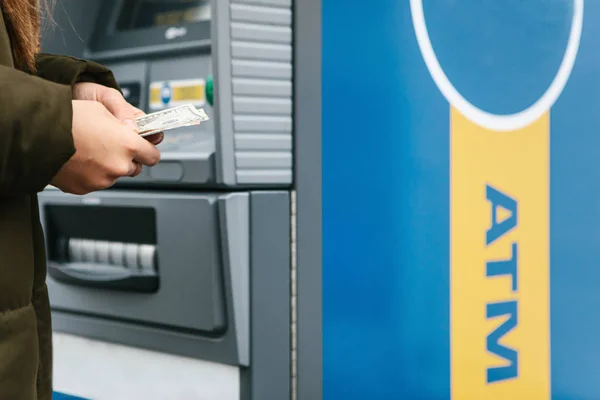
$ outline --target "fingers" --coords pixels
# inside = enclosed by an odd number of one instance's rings
[[[140,174],[142,170],[142,165],[153,166],[157,164],[160,160],[160,151],[154,146],[163,140],[162,134],[153,135],[153,141],[151,142],[141,137],[137,133],[132,134],[131,130],[127,136],[131,135],[131,141],[133,157],[133,163],[136,166],[130,171],[129,176],[136,176]],[[140,116],[145,115],[143,111],[132,106],[124,100],[121,96],[119,101],[116,97],[112,97],[109,105],[104,106],[120,120],[124,116],[129,116],[130,118],[125,120],[125,125],[130,125],[126,122],[131,122]],[[123,112],[117,115],[116,112]],[[137,125],[135,129],[137,132]]]
[[[160,160],[160,151],[151,143],[144,138],[137,136],[137,150],[135,155],[134,160],[144,165],[153,166],[157,164]]]
[[[122,160],[118,160],[109,167],[107,171],[107,178],[113,182],[120,178],[130,176],[137,172],[139,165],[140,164],[132,160],[128,161]]]
[[[140,117],[146,115],[146,113],[138,108],[131,106],[131,107],[133,111],[135,119]]]
[[[140,167],[141,170],[141,165],[138,163],[134,161],[133,161],[130,163],[129,170],[126,176],[132,176],[137,172]]]
[[[136,167],[135,171],[131,174],[129,175],[132,177],[136,177],[142,172],[142,168],[143,168],[142,164],[135,162],[136,166]]]
[[[136,131],[138,130],[137,124],[135,123],[136,117],[140,115],[141,110],[131,106],[117,90],[106,88],[106,90],[102,90],[98,95],[98,101],[104,105],[110,113],[116,117],[120,121],[132,129]]]

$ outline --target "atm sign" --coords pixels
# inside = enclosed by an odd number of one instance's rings
[[[197,107],[203,107],[206,101],[206,97],[205,93],[206,83],[205,79],[197,79],[193,80],[163,81],[150,83],[150,96],[149,107],[154,110],[168,108],[190,103]]]

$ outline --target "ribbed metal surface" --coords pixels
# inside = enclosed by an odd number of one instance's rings
[[[292,132],[293,128],[292,79],[293,36],[291,0],[230,0],[232,97],[236,174],[237,182],[242,184],[263,183],[278,183],[287,184],[292,182]]]
[[[292,142],[290,136],[287,134],[254,134],[248,133],[246,134],[239,134],[235,135],[235,144],[238,151],[281,150],[292,151]]]

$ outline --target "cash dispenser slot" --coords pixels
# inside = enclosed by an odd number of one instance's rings
[[[156,292],[159,287],[159,279],[156,250],[156,220],[154,210],[149,208],[101,207],[78,206],[50,205],[46,207],[48,253],[48,272],[54,279],[68,284],[105,289],[149,293]]]
[[[151,293],[157,291],[159,286],[159,278],[156,265],[156,247],[152,245],[142,245],[130,243],[113,242],[71,238],[59,240],[58,245],[66,248],[61,250],[65,256],[62,263],[49,262],[48,273],[54,278],[63,282],[78,285],[108,289]]]

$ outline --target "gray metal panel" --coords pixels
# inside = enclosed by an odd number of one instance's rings
[[[297,233],[297,199],[296,192],[292,190],[291,195],[291,278],[291,322],[291,361],[292,377],[291,400],[297,400]]]
[[[290,293],[290,198],[288,192],[251,192],[251,232],[252,244],[251,261],[252,265],[251,296],[252,322],[251,340],[252,362],[250,369],[242,369],[242,400],[281,400],[290,399],[290,309],[289,305]]]
[[[144,46],[119,50],[97,51],[92,52],[87,47],[84,51],[84,58],[98,61],[102,61],[119,59],[137,57],[144,57],[150,54],[156,54],[176,56],[180,53],[184,53],[201,49],[207,49],[211,47],[211,41],[206,39],[202,40],[194,40],[178,43],[161,44],[157,45]]]
[[[212,56],[208,55],[200,55],[198,56],[178,56],[175,60],[171,58],[158,60],[149,62],[150,68],[150,83],[154,81],[185,79],[205,79],[213,73],[213,69]]]
[[[203,238],[193,234],[185,233],[185,225],[195,225],[198,231],[206,230],[202,223],[193,222],[194,210],[180,210],[186,213],[187,219],[176,218],[170,226],[170,235],[174,241],[182,242],[185,248],[178,250],[177,244],[163,250],[173,253],[178,251],[179,264],[159,265],[161,278],[182,279],[180,297],[170,310],[160,312],[163,318],[182,317],[182,308],[193,308],[192,314],[185,312],[192,320],[208,306],[187,290],[186,286],[195,285],[196,295],[207,289],[203,286],[209,285],[212,290],[219,289],[219,278],[208,278],[206,283],[186,282],[196,276],[195,270],[185,272],[190,263],[190,256],[201,250],[204,261],[194,267],[216,257],[214,253],[202,250],[208,245],[203,242],[218,242],[221,236],[223,240],[215,251],[221,250],[216,258],[222,260],[224,273],[221,297],[225,300],[227,328],[220,336],[204,336],[200,333],[189,329],[178,329],[160,324],[145,324],[118,318],[86,312],[97,297],[97,290],[86,288],[87,296],[79,298],[71,296],[71,302],[79,305],[79,310],[68,311],[54,308],[58,293],[49,278],[55,330],[105,340],[229,364],[246,366],[250,364],[248,304],[249,267],[248,262],[250,241],[249,236],[248,194],[241,193],[228,195],[148,192],[135,192],[116,190],[105,191],[82,197],[65,195],[56,190],[49,189],[40,194],[40,207],[42,211],[46,203],[75,199],[81,203],[97,204],[99,197],[102,204],[108,198],[122,200],[122,204],[136,205],[144,203],[144,199],[168,197],[183,199],[194,199],[212,197],[219,200],[219,229],[212,232],[212,238]],[[133,296],[127,297],[127,293],[112,292],[114,299],[106,298],[116,313],[129,306],[128,302]],[[159,313],[149,301],[146,306],[149,312]],[[174,212],[181,206],[175,201],[169,208]],[[195,242],[194,238],[202,239],[202,243]]]
[[[205,78],[213,72],[212,55],[199,55],[197,56],[180,56],[173,60],[172,58],[157,60],[150,63],[150,82],[155,81],[183,79],[196,79]]]
[[[274,116],[243,115],[234,117],[234,125],[236,132],[266,132],[291,133],[293,128],[292,117]]]
[[[290,44],[292,43],[292,29],[288,27],[270,26],[258,25],[246,23],[233,23],[231,29],[231,35],[232,39],[268,42]]]
[[[227,185],[232,185],[236,184],[234,150],[234,137],[232,112],[232,74],[230,26],[230,16],[229,1],[219,0],[211,0],[212,11],[213,65],[215,84],[215,101],[216,139],[217,156],[216,160],[218,181]]]
[[[237,182],[240,184],[252,184],[257,182],[261,182],[267,184],[271,183],[274,184],[284,182],[292,182],[292,174],[291,170],[258,169],[250,169],[246,170],[240,170],[236,172]]]
[[[233,78],[233,94],[235,95],[260,96],[278,98],[288,98],[292,96],[292,85],[291,81],[272,81],[255,79]]]
[[[126,177],[120,179],[114,187],[146,187],[156,185],[163,187],[183,186],[186,187],[197,187],[209,185],[213,185],[215,181],[214,150],[214,141],[206,141],[206,147],[212,149],[209,151],[186,151],[185,146],[179,151],[164,151],[167,143],[161,144],[162,150],[161,161],[157,166],[144,168],[141,174],[134,178]],[[168,163],[176,163],[179,169],[182,173],[181,179],[174,180],[172,176],[167,179],[161,179],[161,168]],[[167,134],[166,141],[170,137]],[[186,129],[182,128],[180,132]],[[171,136],[175,135],[171,132]]]
[[[321,87],[322,83],[321,66],[321,41],[322,29],[321,0],[304,1],[298,0],[294,2],[295,36],[295,151],[295,174],[297,209],[297,331],[297,400],[322,400],[322,218],[322,183],[321,142],[322,116]]]
[[[249,238],[250,234],[249,194],[245,193],[225,195],[219,201],[221,205],[219,209],[221,224],[222,247],[228,250],[224,252],[225,264],[231,267],[224,273],[229,274],[232,293],[235,329],[237,339],[240,364],[245,365],[250,365],[250,348],[248,340],[250,333],[250,244]]]
[[[254,59],[266,61],[272,61],[291,62],[292,58],[292,49],[291,45],[277,44],[254,43],[237,41],[232,43],[232,57],[242,59]]]
[[[292,150],[292,141],[289,135],[285,134],[236,134],[235,138],[236,144],[236,148],[241,151],[246,150],[275,150],[282,149],[290,151]]]
[[[239,0],[230,0],[231,34],[231,60],[233,108],[236,160],[236,175],[238,184],[256,184],[273,183],[288,184],[292,183],[291,149],[286,145],[276,149],[274,141],[265,142],[266,148],[257,148],[259,141],[255,141],[251,149],[246,146],[238,148],[238,144],[244,144],[236,139],[242,135],[271,133],[279,135],[289,135],[291,142],[293,113],[292,104],[292,11],[290,1],[271,0],[254,2]],[[271,152],[288,153],[288,157],[271,154]]]
[[[290,152],[261,152],[263,153],[248,151],[240,151],[236,153],[236,162],[240,168],[246,168],[250,169],[255,168],[263,168],[266,166],[277,169],[286,169],[292,167],[292,158]]]
[[[187,195],[156,193],[107,191],[82,197],[68,195],[55,191],[40,194],[40,215],[45,227],[46,206],[55,205],[84,206],[88,204],[110,207],[151,207],[156,211],[158,265],[160,280],[160,288],[155,294],[133,293],[94,289],[66,284],[49,277],[48,288],[52,296],[52,306],[61,310],[94,314],[146,323],[158,324],[181,329],[192,329],[202,331],[212,331],[215,324],[223,326],[224,322],[216,324],[215,319],[224,320],[223,287],[222,276],[223,264],[220,259],[219,248],[228,249],[223,243],[219,244],[219,235],[216,205],[217,196],[209,194]],[[235,232],[228,232],[234,237],[248,235],[245,231]],[[240,230],[244,226],[240,220]]]
[[[285,7],[291,7],[292,3],[292,0],[236,0],[237,3],[245,3],[259,5],[269,5]]]
[[[147,78],[147,70],[148,64],[144,61],[137,62],[111,63],[105,64],[107,68],[111,69],[117,80],[128,81],[136,81],[140,82],[142,89],[142,94],[145,95],[144,91],[145,87],[148,83]]]
[[[277,25],[290,26],[292,21],[292,13],[290,9],[275,7],[261,5],[261,6],[247,4],[237,4],[236,0],[231,0],[231,15],[233,20],[244,22],[264,23],[271,25]]]
[[[283,63],[268,62],[252,60],[232,60],[232,69],[233,75],[242,78],[253,78],[276,79],[281,79],[290,81],[292,77],[292,65]],[[291,97],[287,100],[291,101]]]
[[[242,114],[262,114],[267,113],[275,115],[289,115],[292,111],[292,101],[289,99],[266,99],[258,97],[236,97],[234,100],[234,112]]]

